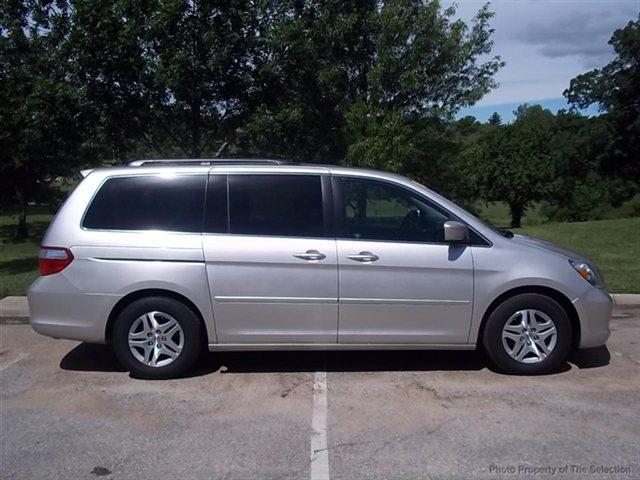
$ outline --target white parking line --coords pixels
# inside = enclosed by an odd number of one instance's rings
[[[4,371],[4,370],[18,362],[29,355],[28,353],[19,353],[17,357],[12,360],[11,360],[0,366],[0,371]]]
[[[314,376],[313,391],[312,435],[311,433],[311,480],[329,480],[329,464],[327,444],[327,377],[326,372],[317,371]]]

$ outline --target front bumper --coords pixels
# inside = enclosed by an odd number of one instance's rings
[[[578,314],[580,323],[580,339],[578,347],[583,348],[599,347],[605,344],[610,335],[610,329],[609,325],[613,306],[613,301],[610,295],[603,290],[596,288],[591,288],[583,295],[573,300],[573,304]]]

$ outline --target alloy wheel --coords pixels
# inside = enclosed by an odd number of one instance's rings
[[[536,363],[540,362],[550,355],[556,345],[557,337],[556,325],[548,315],[536,309],[524,309],[516,312],[508,319],[503,328],[502,335],[502,343],[505,350],[512,358],[521,363]]]
[[[171,316],[165,313],[157,311],[151,311],[140,316],[133,322],[129,330],[128,337],[129,348],[134,357],[140,362],[150,367],[163,367],[173,362],[180,354],[183,348],[185,339],[183,330],[178,322]]]

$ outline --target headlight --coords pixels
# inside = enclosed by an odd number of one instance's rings
[[[586,262],[574,260],[569,260],[569,262],[574,269],[578,272],[578,274],[592,285],[598,288],[604,288],[600,277],[596,270],[586,263]]]

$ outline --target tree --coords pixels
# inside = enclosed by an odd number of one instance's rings
[[[501,115],[496,112],[495,112],[489,117],[488,122],[491,125],[498,126],[502,124],[502,119]]]
[[[158,101],[153,120],[166,134],[170,135],[188,156],[197,158],[217,144],[216,150],[225,142],[230,141],[242,119],[247,115],[255,88],[254,73],[259,66],[257,53],[260,11],[253,2],[209,2],[163,1],[149,22],[150,32],[148,45],[151,58],[150,67],[153,75],[154,93]]]
[[[113,0],[101,2],[86,0],[57,0],[57,9],[68,20],[63,24],[59,24],[58,29],[63,48],[68,55],[66,67],[69,80],[83,96],[84,108],[92,124],[92,141],[96,147],[95,156],[89,160],[95,165],[103,163],[121,163],[139,142],[145,143],[147,152],[162,152],[167,142],[157,140],[161,136],[151,129],[151,113],[155,110],[153,104],[158,98],[152,95],[152,76],[144,35],[148,30],[147,23],[157,5],[155,1],[136,2],[129,0]]]
[[[44,202],[52,200],[55,195],[55,181],[61,176],[69,174],[82,163],[82,152],[86,148],[85,143],[87,124],[80,93],[67,82],[64,66],[67,60],[62,50],[57,30],[58,24],[64,21],[55,9],[47,5],[42,7],[21,1],[13,1],[3,4],[0,19],[0,123],[0,174],[3,186],[0,190],[0,202],[4,210],[18,213],[17,237],[26,238],[29,233],[27,227],[27,212],[28,204],[35,201]]]
[[[67,46],[74,54],[71,72],[78,87],[86,89],[87,98],[103,137],[103,141],[112,153],[113,161],[119,162],[142,145],[142,152],[198,158],[217,151],[232,138],[236,130],[249,111],[256,85],[254,74],[259,67],[257,48],[260,42],[261,26],[258,22],[264,10],[259,2],[204,2],[184,0],[152,0],[145,2],[126,0],[95,2],[88,0],[77,0],[65,4],[71,19]]]
[[[265,37],[264,61],[259,71],[261,93],[258,107],[247,123],[241,148],[246,152],[259,151],[267,154],[284,156],[303,161],[335,162],[345,158],[347,144],[345,123],[346,107],[357,100],[357,90],[366,88],[370,63],[374,50],[372,29],[376,14],[376,1],[344,2],[335,0],[313,1],[304,2],[290,1],[276,3]]]
[[[615,203],[619,203],[624,196],[624,189],[617,178],[603,175],[600,165],[602,158],[608,155],[608,146],[611,141],[611,134],[605,116],[586,117],[576,112],[560,111],[555,117],[556,135],[560,140],[556,142],[562,162],[562,170],[557,173],[556,187],[542,207],[543,214],[554,221],[582,221],[603,218]]]
[[[551,112],[538,106],[522,105],[514,112],[516,119],[513,123],[489,130],[483,140],[468,152],[466,156],[465,172],[476,187],[480,195],[487,201],[504,201],[509,207],[512,227],[520,227],[523,215],[531,202],[543,200],[555,190],[558,175],[564,171],[563,141],[556,131],[555,118]]]
[[[604,173],[631,182],[636,191],[640,177],[640,106],[640,16],[638,20],[630,21],[625,27],[615,31],[609,42],[613,47],[617,55],[613,61],[601,69],[594,69],[571,80],[569,88],[563,93],[575,107],[585,108],[593,104],[598,104],[606,119],[611,132],[611,142],[608,147],[608,155],[603,156],[601,166]]]
[[[132,154],[199,157],[224,152],[286,155],[297,160],[339,162],[388,169],[411,175],[447,193],[465,191],[456,186],[456,164],[461,130],[449,123],[458,109],[473,104],[495,86],[492,76],[502,64],[498,57],[488,57],[492,46],[489,7],[482,7],[470,25],[454,18],[454,7],[443,9],[437,0],[369,0],[361,1],[315,0],[212,2],[185,0],[111,0],[97,3],[89,0],[10,0],[2,4],[0,67],[2,173],[11,183],[3,192],[5,203],[22,208],[21,233],[26,229],[26,204],[50,194],[57,179],[84,164],[120,163]]]
[[[470,28],[462,21],[453,19],[454,8],[442,9],[438,1],[399,0],[359,2],[325,1],[283,2],[267,41],[271,54],[262,71],[264,82],[275,95],[263,95],[264,100],[247,125],[245,148],[290,156],[307,161],[345,161],[351,165],[373,166],[407,173],[406,164],[418,158],[428,163],[433,152],[423,152],[413,139],[432,131],[434,124],[443,124],[460,108],[474,103],[495,86],[492,76],[502,64],[498,57],[479,60],[490,52],[492,31],[488,25],[491,14],[486,6],[481,8]],[[430,130],[417,132],[427,124]]]

